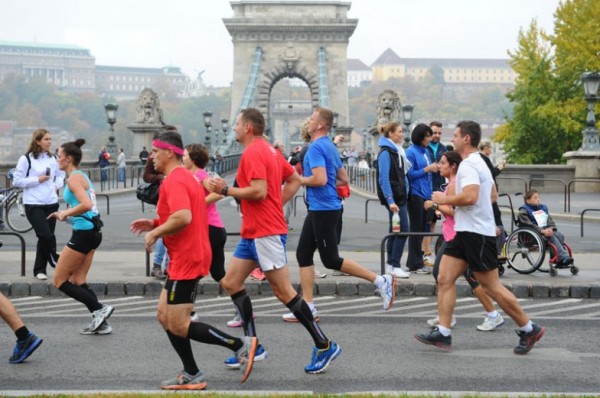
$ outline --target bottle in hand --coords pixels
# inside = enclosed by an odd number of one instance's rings
[[[392,232],[395,233],[399,233],[400,231],[400,220],[398,212],[394,212],[392,218]]]

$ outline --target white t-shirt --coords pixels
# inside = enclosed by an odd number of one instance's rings
[[[492,206],[491,197],[492,188],[494,183],[490,170],[478,152],[473,152],[465,159],[463,159],[458,168],[456,179],[456,192],[461,193],[464,187],[471,185],[479,185],[480,190],[478,199],[475,205],[467,206],[457,206],[455,213],[455,231],[472,232],[488,236],[496,236],[495,223]]]

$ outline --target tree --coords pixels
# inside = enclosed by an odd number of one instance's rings
[[[600,2],[593,0],[568,0],[560,4],[555,14],[555,35],[549,35],[538,27],[536,21],[532,21],[527,32],[519,31],[518,49],[513,53],[509,52],[512,68],[518,75],[515,87],[507,96],[514,105],[512,117],[506,117],[507,123],[499,128],[495,140],[503,143],[509,160],[514,163],[554,164],[563,162],[562,157],[563,152],[579,149],[581,142],[581,134],[585,117],[585,106],[580,79],[581,74],[587,70],[600,70],[600,60],[597,55],[600,50]]]

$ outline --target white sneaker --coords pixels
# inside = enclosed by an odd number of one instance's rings
[[[427,320],[427,324],[433,328],[433,327],[437,327],[439,324],[439,316],[435,316],[437,317],[429,320]],[[451,324],[451,328],[455,327],[457,322],[455,317],[453,316],[452,315]]]
[[[385,280],[384,285],[379,289],[375,289],[379,293],[383,300],[383,309],[387,310],[392,307],[395,299],[396,291],[396,278],[392,275],[387,274],[382,276]]]
[[[496,318],[490,318],[486,316],[482,324],[477,326],[477,330],[482,331],[492,331],[499,327],[503,325],[505,321],[504,321],[503,317],[499,314]]]
[[[433,266],[435,261],[435,256],[432,254],[434,253],[426,253],[423,257],[423,261],[425,266],[429,266],[429,267]]]
[[[315,278],[320,278],[318,279],[326,278],[327,276],[327,274],[316,269],[315,270]]]
[[[40,280],[46,280],[48,279],[46,274],[40,273],[39,272],[36,276],[37,279]]]
[[[391,267],[391,271],[389,272],[388,273],[396,277],[397,278],[409,278],[410,276],[410,274],[406,272],[399,267]]]
[[[295,315],[291,312],[287,313],[282,316],[283,321],[293,323],[297,323],[299,322]],[[320,321],[316,307],[312,309],[312,314],[315,321],[318,322]]]

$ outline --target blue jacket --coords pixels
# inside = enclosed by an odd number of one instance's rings
[[[390,158],[390,154],[386,151],[381,151],[377,159],[378,175],[378,183],[388,205],[390,205],[395,203],[400,206],[403,203],[396,203],[393,195],[390,178],[390,169],[394,164]],[[381,135],[378,141],[378,146],[389,148],[397,156],[398,152],[397,148],[390,140]],[[400,167],[405,167],[402,161],[400,161]],[[405,178],[406,187],[408,183]],[[405,191],[403,195],[407,195]]]
[[[409,162],[411,162],[412,166],[408,171],[411,193],[427,200],[431,199],[432,193],[432,179],[431,172],[425,172],[423,169],[431,164],[429,149],[418,145],[412,144],[406,151],[406,155]]]

